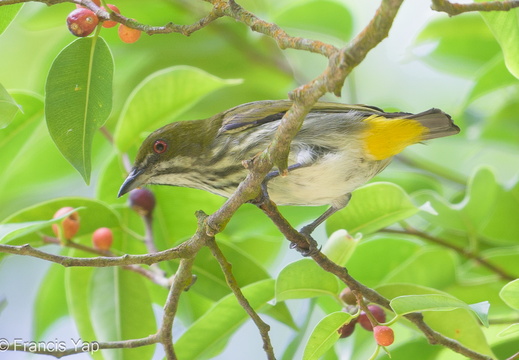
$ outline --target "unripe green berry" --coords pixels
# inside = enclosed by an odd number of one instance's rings
[[[380,326],[375,326],[373,330],[374,334],[374,337],[378,345],[384,346],[388,346],[392,344],[394,341],[394,333],[392,329],[390,327],[386,326],[382,326],[378,325]]]

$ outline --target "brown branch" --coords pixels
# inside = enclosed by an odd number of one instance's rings
[[[499,1],[477,2],[465,4],[452,3],[447,0],[432,0],[431,9],[441,12],[445,12],[450,16],[458,15],[466,12],[481,11],[489,12],[490,11],[508,11],[514,8],[519,7],[519,0]]]
[[[322,268],[338,277],[342,281],[355,293],[360,293],[365,298],[371,302],[376,303],[391,310],[389,304],[389,300],[374,290],[365,286],[349,275],[347,269],[338,265],[330,260],[321,251],[314,251],[311,256],[314,261]],[[475,360],[491,360],[491,357],[476,352],[464,346],[455,340],[446,337],[430,328],[423,320],[423,316],[419,313],[414,313],[403,316],[414,324],[425,336],[430,344],[436,344],[444,346],[469,358]],[[273,202],[269,201],[262,202],[262,209],[267,208],[265,212],[287,239],[293,244],[298,244],[307,241],[304,235],[295,230],[281,214]]]
[[[265,351],[269,360],[275,360],[275,357],[268,333],[271,327],[263,321],[250,305],[248,301],[243,294],[239,285],[232,272],[232,265],[227,260],[221,250],[216,243],[214,238],[208,238],[207,244],[212,254],[218,262],[226,279],[227,284],[234,294],[240,304],[251,318],[258,329],[263,340],[263,348]]]
[[[141,264],[148,265],[164,261],[182,258],[188,258],[193,256],[199,249],[195,239],[197,235],[176,247],[152,254],[134,255],[127,254],[120,256],[108,257],[104,256],[88,258],[71,257],[51,254],[37,249],[28,244],[17,246],[0,244],[0,253],[5,253],[19,255],[30,256],[59,264],[65,267],[87,266],[94,267],[100,267],[121,266]]]
[[[154,344],[158,342],[158,339],[156,335],[151,335],[145,338],[108,342],[92,342],[88,343],[84,342],[72,348],[49,350],[45,349],[44,346],[33,348],[31,345],[37,342],[13,342],[8,345],[3,343],[0,346],[0,352],[7,351],[26,352],[34,354],[47,355],[57,358],[88,352],[94,352],[99,350],[110,349],[135,348]],[[82,346],[83,344],[88,346]]]
[[[487,260],[483,258],[477,254],[469,250],[459,246],[453,244],[445,240],[428,234],[418,230],[407,226],[405,230],[387,229],[383,229],[382,232],[397,234],[413,235],[437,244],[455,251],[466,258],[471,259],[477,262],[491,271],[497,274],[502,279],[507,281],[511,281],[516,279],[517,277],[513,275],[508,273],[503,269],[493,264]]]
[[[182,259],[176,274],[165,305],[164,308],[163,320],[161,328],[159,332],[160,341],[164,348],[167,360],[175,360],[176,357],[173,346],[172,328],[178,307],[180,296],[184,290],[188,289],[192,282],[192,275],[191,271],[194,261],[194,257],[186,259]]]

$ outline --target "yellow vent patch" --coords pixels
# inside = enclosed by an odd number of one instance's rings
[[[424,136],[430,130],[421,124],[417,120],[409,119],[388,119],[381,116],[373,115],[363,120],[369,125],[364,132],[364,137],[366,152],[376,160],[382,160],[393,156],[401,152],[405,147],[422,141]]]

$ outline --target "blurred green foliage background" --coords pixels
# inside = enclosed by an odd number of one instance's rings
[[[513,45],[519,43],[519,26],[516,11],[500,14],[465,14],[451,18],[431,11],[429,1],[405,1],[388,39],[384,40],[347,79],[341,100],[329,95],[326,100],[374,105],[389,110],[419,112],[435,106],[452,115],[462,134],[406,149],[373,183],[354,194],[351,206],[333,217],[315,236],[322,245],[335,230],[355,228],[364,235],[345,264],[352,276],[390,298],[410,294],[449,294],[469,304],[490,301],[490,328],[481,327],[471,311],[427,312],[426,319],[432,327],[477,351],[503,359],[517,352],[518,332],[512,327],[506,337],[497,334],[519,320],[518,306],[499,294],[504,285],[519,275],[519,138],[518,56]],[[75,7],[69,3],[48,6],[28,2],[0,37],[0,83],[22,109],[0,133],[0,243],[43,245],[38,231],[23,236],[6,231],[5,224],[46,221],[62,206],[81,207],[82,226],[75,241],[89,245],[92,231],[104,225],[115,231],[115,253],[145,253],[138,235],[144,232],[141,219],[127,207],[125,198],[116,199],[117,191],[126,174],[120,157],[124,150],[132,160],[141,139],[154,129],[170,121],[204,118],[242,103],[265,99],[285,99],[289,91],[315,77],[325,68],[327,59],[314,54],[278,49],[275,42],[226,17],[187,37],[176,34],[145,36],[132,45],[121,43],[114,28],[100,31],[113,57],[113,106],[105,126],[116,138],[116,147],[99,132],[93,133],[91,182],[89,186],[61,154],[49,134],[44,115],[45,86],[51,65],[63,48],[76,39],[66,29],[65,17]],[[139,276],[119,269],[64,268],[32,259],[4,256],[0,268],[0,297],[7,298],[7,306],[0,314],[0,338],[52,339],[72,333],[85,339],[116,340],[153,334],[167,291]],[[327,275],[301,267],[323,287],[304,294],[291,277],[282,276],[299,257],[288,249],[288,244],[263,214],[251,205],[244,205],[218,238],[241,286],[249,286],[250,301],[256,301],[271,324],[275,351],[280,359],[301,358],[311,330],[325,315],[342,310],[337,298],[342,285],[320,280]],[[217,264],[206,248],[197,257],[195,269],[199,281],[184,297],[175,330],[180,358],[242,358],[246,348],[249,360],[264,358],[258,335],[246,320],[238,307],[235,314],[216,306],[230,294]],[[241,0],[240,5],[265,20],[275,22],[292,35],[308,37],[343,46],[368,23],[380,1],[326,0]],[[192,189],[152,187],[157,199],[154,226],[157,248],[167,249],[190,237],[196,228],[195,210],[216,211],[223,199]],[[152,25],[193,23],[208,12],[210,5],[202,1],[163,0],[151,1],[114,1],[124,15]],[[390,349],[393,359],[462,359],[449,350],[431,346],[403,321],[394,325],[398,340]],[[367,359],[375,347],[371,334],[358,329],[353,337],[340,341],[324,355],[326,359]],[[161,349],[146,348],[93,354],[95,359],[132,359],[161,358]],[[296,227],[319,215],[324,208],[285,208],[281,210]],[[422,236],[383,232],[384,227],[400,230],[410,226],[446,244],[433,243]],[[463,251],[490,262],[510,276],[505,277],[462,255]],[[72,256],[92,255],[47,244],[42,250]],[[394,215],[389,223],[377,210],[383,207]],[[160,264],[171,276],[178,263]],[[280,295],[280,287],[295,290],[292,298]],[[1,6],[0,17],[9,18],[9,6]],[[11,353],[13,359],[37,358],[26,354]],[[147,107],[147,99],[153,99],[160,105]],[[49,225],[38,230],[51,235]],[[277,297],[277,305],[267,303]]]

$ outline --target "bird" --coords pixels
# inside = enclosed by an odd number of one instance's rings
[[[288,176],[280,176],[276,170],[267,175],[264,187],[270,199],[278,205],[314,206],[330,205],[323,214],[300,231],[310,236],[314,229],[336,212],[347,205],[353,191],[370,180],[387,167],[393,158],[408,146],[428,140],[457,134],[461,131],[449,115],[439,109],[434,108],[415,114],[403,112],[385,112],[376,106],[354,105],[331,102],[317,102],[307,114],[298,132],[292,140],[288,157]],[[119,190],[119,197],[134,189],[147,185],[167,185],[200,189],[228,198],[232,195],[248,171],[241,163],[264,150],[269,144],[283,117],[293,104],[291,100],[264,100],[242,104],[203,120],[179,121],[168,124],[151,133],[143,142],[137,153],[133,167]]]

